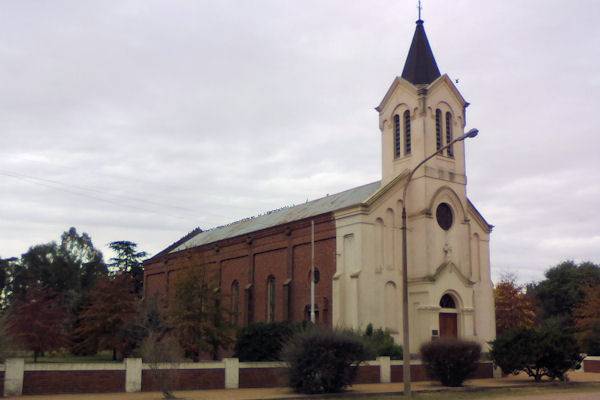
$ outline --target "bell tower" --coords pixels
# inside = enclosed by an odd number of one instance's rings
[[[416,27],[401,76],[395,78],[380,104],[376,109],[379,113],[379,126],[381,131],[382,159],[382,186],[404,172],[413,168],[423,159],[448,143],[455,137],[463,134],[465,122],[465,110],[468,105],[448,76],[441,74],[435,59],[424,28],[424,21],[419,18],[416,22]],[[450,174],[464,176],[464,145],[460,141],[428,163],[428,167],[438,168]]]

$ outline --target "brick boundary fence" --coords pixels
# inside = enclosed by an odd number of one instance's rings
[[[598,356],[589,356],[584,359],[583,364],[583,371],[586,372],[591,372],[600,373],[600,357]]]
[[[161,389],[155,373],[156,369],[169,371],[169,380],[174,390],[188,390],[280,387],[287,385],[287,364],[282,362],[240,362],[235,358],[227,358],[222,361],[193,363],[162,364],[152,365],[144,363],[138,358],[129,358],[120,363],[25,363],[23,359],[7,359],[4,365],[0,365],[0,392],[7,396],[30,394],[123,392],[157,391]],[[402,382],[402,361],[391,360],[387,357],[380,357],[375,360],[366,362],[359,367],[356,383],[379,383]],[[490,378],[498,375],[494,370],[491,361],[480,362],[475,378]],[[422,381],[428,379],[421,361],[416,360],[411,362],[411,374],[413,381]],[[586,371],[593,368],[593,364],[587,362]]]

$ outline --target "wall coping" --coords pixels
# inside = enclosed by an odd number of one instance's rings
[[[392,366],[403,366],[404,364],[403,360],[391,360],[390,362]],[[411,360],[410,363],[412,365],[421,365],[423,364],[421,360]]]
[[[142,363],[142,370],[163,369],[225,369],[225,361],[212,361],[210,362],[200,362],[196,363],[192,362],[176,363],[157,363],[155,368],[153,363]]]
[[[586,361],[600,361],[600,356],[588,356],[583,360]]]
[[[24,370],[26,371],[78,371],[111,370],[126,370],[125,363],[26,363]]]
[[[274,361],[272,362],[241,362],[239,363],[239,367],[240,369],[245,368],[287,368],[288,366],[288,362]]]

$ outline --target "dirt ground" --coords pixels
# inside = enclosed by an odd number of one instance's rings
[[[569,375],[572,384],[536,384],[529,378],[525,376],[511,376],[500,379],[482,379],[467,381],[464,388],[454,389],[444,388],[433,382],[419,382],[412,384],[416,399],[423,400],[470,400],[483,399],[506,400],[600,400],[600,373],[588,373],[574,372]],[[189,400],[242,400],[299,398],[288,388],[270,388],[262,389],[211,390],[203,391],[176,391],[177,398]],[[33,400],[159,400],[163,398],[161,393],[155,392],[143,393],[74,394],[62,395],[24,396],[10,399]],[[391,383],[387,384],[363,384],[353,386],[346,394],[342,394],[335,399],[354,398],[360,397],[365,400],[378,400],[401,399],[400,393],[404,390],[402,383]]]

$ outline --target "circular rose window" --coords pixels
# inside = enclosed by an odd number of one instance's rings
[[[451,207],[446,203],[440,203],[437,208],[436,213],[436,218],[438,223],[441,228],[447,231],[452,227],[453,221],[453,215]]]

